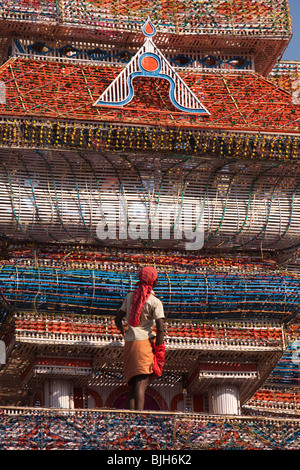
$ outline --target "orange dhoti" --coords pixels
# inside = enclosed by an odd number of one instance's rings
[[[153,365],[154,357],[152,345],[151,341],[148,339],[143,340],[135,341],[125,341],[124,352],[124,369],[126,382],[129,383],[130,379],[135,376],[139,375],[150,374],[153,372]]]

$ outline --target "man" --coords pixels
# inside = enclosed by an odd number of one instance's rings
[[[115,318],[115,324],[125,339],[124,354],[124,368],[126,381],[130,388],[128,400],[128,408],[132,410],[143,410],[145,398],[145,394],[151,374],[161,375],[165,356],[164,331],[164,312],[162,303],[155,295],[153,289],[157,286],[158,274],[154,267],[148,266],[141,269],[139,276],[138,288],[134,291],[127,294],[123,303]],[[126,333],[125,332],[123,322],[124,316],[127,322],[128,326]],[[155,321],[156,327],[156,336],[152,329]]]

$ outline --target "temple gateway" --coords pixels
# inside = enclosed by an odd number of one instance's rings
[[[298,63],[281,59],[292,37],[292,24],[288,0],[117,0],[0,0],[0,375],[0,450],[72,450],[101,449],[116,450],[299,449],[300,259],[300,164],[300,76]],[[128,390],[123,371],[123,340],[113,320],[127,293],[135,288],[140,268],[151,265],[158,271],[157,297],[163,302],[165,317],[165,363],[162,375],[153,379],[146,391],[145,410],[136,413],[126,408]]]

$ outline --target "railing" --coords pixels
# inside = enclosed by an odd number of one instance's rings
[[[152,412],[131,412],[124,410],[84,410],[80,409],[72,410],[61,409],[25,408],[0,408],[0,450],[145,450],[182,450],[186,451],[199,450],[298,450],[300,446],[300,419],[269,418],[246,416],[222,416],[199,414]]]
[[[45,43],[31,39],[23,38],[12,40],[12,49],[11,56],[16,57],[26,57],[36,60],[54,60],[60,62],[65,62],[87,64],[99,66],[110,66],[125,67],[126,65],[136,53],[140,45],[129,46],[114,46],[100,42],[94,42],[66,40],[57,42],[47,40]],[[179,71],[188,69],[197,71],[222,72],[238,73],[246,71],[253,72],[255,68],[253,54],[238,50],[232,53],[212,55],[199,49],[189,49],[188,52],[180,53],[170,45],[160,46],[161,52],[167,60],[171,62],[172,67]]]
[[[276,350],[282,348],[283,342],[283,333],[280,325],[274,324],[250,322],[228,323],[206,323],[187,321],[176,321],[165,320],[165,340],[167,349],[202,349],[207,347],[238,348],[242,347],[246,349]],[[54,341],[58,343],[89,342],[89,344],[122,346],[122,339],[116,328],[112,317],[87,317],[89,318],[79,316],[71,317],[65,314],[62,318],[55,319],[51,314],[40,314],[38,319],[34,313],[16,312],[14,319],[17,339],[33,343],[47,341]]]
[[[243,407],[245,411],[252,412],[256,414],[259,413],[270,414],[275,415],[273,414],[284,415],[294,416],[296,417],[300,415],[300,407],[299,403],[296,404],[292,403],[287,403],[272,401],[266,403],[259,400],[251,400],[251,402]]]

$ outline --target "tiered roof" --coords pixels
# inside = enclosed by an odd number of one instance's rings
[[[292,102],[291,95],[255,73],[242,72],[229,74],[184,72],[178,73],[211,114],[205,117],[182,113],[172,105],[168,95],[169,83],[159,78],[134,78],[135,97],[132,102],[121,109],[113,108],[95,107],[94,104],[101,94],[118,75],[119,69],[115,67],[88,66],[80,64],[59,63],[52,61],[37,61],[17,57],[6,62],[0,70],[0,81],[4,81],[6,88],[6,104],[0,104],[0,114],[4,117],[39,119],[54,119],[65,121],[78,121],[119,124],[137,127],[142,125],[155,126],[163,126],[209,130],[224,130],[268,133],[293,134],[299,133],[300,108]]]

